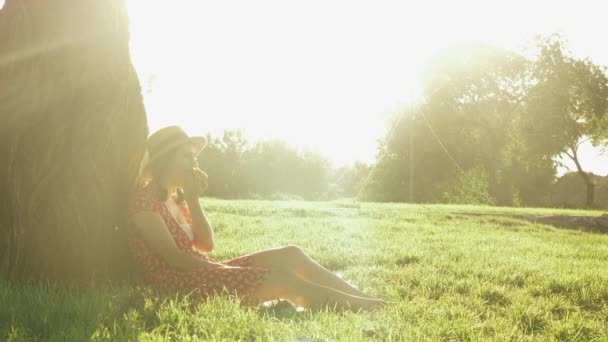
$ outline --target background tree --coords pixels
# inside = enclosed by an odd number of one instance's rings
[[[9,279],[42,278],[74,280],[124,278],[129,274],[125,229],[128,195],[135,185],[139,165],[143,155],[148,130],[139,81],[130,59],[128,20],[124,1],[60,0],[51,2],[31,0],[7,0],[0,14],[0,154],[0,257],[0,277]]]
[[[328,181],[331,165],[328,160],[317,152],[310,150],[299,151],[282,140],[263,140],[255,143],[253,147],[245,153],[245,168],[250,192],[267,197],[276,193],[287,193],[296,195],[309,200],[316,199],[328,190]]]
[[[208,195],[216,197],[227,198],[237,198],[245,196],[247,193],[246,172],[243,166],[243,156],[247,147],[248,143],[241,130],[224,130],[222,137],[214,137],[210,134],[207,135],[208,144],[198,157],[199,165],[210,177]]]
[[[487,179],[488,203],[513,204],[513,187],[517,186],[507,177],[503,177],[502,165],[515,155],[505,153],[514,134],[516,119],[521,110],[521,100],[526,89],[525,76],[525,59],[511,51],[485,46],[473,45],[447,51],[433,60],[426,74],[424,86],[427,105],[427,120],[443,143],[454,156],[455,161],[461,164],[462,170],[454,181],[461,182],[464,173],[471,169],[478,169],[473,173]]]
[[[372,166],[362,185],[361,194],[361,199],[373,201],[381,201],[398,202],[402,201],[415,202],[424,202],[430,200],[428,186],[432,186],[427,181],[438,178],[436,173],[441,173],[442,167],[432,168],[433,161],[444,161],[435,153],[427,153],[429,148],[433,149],[435,145],[429,145],[427,140],[418,135],[421,131],[423,123],[415,108],[411,108],[392,118],[388,125],[386,136],[378,141],[375,165]],[[427,189],[414,194],[412,189],[414,183],[417,189]],[[423,174],[427,172],[434,174],[420,175],[414,169]],[[424,154],[429,158],[419,158]]]
[[[532,74],[535,84],[529,92],[527,98],[526,128],[525,133],[526,143],[540,154],[553,157],[562,155],[572,160],[576,166],[578,174],[584,181],[586,188],[586,206],[594,206],[594,181],[583,169],[578,154],[578,149],[583,142],[589,140],[595,146],[605,146],[608,140],[608,78],[606,74],[606,67],[595,65],[591,60],[576,58],[565,48],[565,41],[558,35],[551,36],[539,38],[537,42],[537,55],[531,66]]]
[[[369,199],[395,201],[434,202],[439,201],[512,205],[522,203],[521,194],[528,195],[527,188],[532,181],[540,185],[535,188],[549,188],[554,170],[552,162],[538,162],[538,157],[520,143],[521,130],[519,117],[523,111],[523,98],[529,85],[526,60],[513,52],[485,46],[465,46],[446,51],[435,58],[428,69],[423,83],[424,100],[400,114],[389,127],[385,138],[381,140],[378,149],[378,160],[369,189],[365,191]],[[528,203],[543,199],[532,196],[523,200]]]
[[[329,175],[328,193],[323,197],[320,200],[336,198],[356,198],[359,194],[371,170],[371,166],[365,163],[358,161],[348,165],[344,165],[330,170]]]
[[[280,140],[261,140],[251,144],[245,138],[242,131],[225,130],[221,139],[207,134],[208,145],[199,156],[199,163],[209,176],[208,196],[223,198],[302,198],[312,200],[317,198],[328,193],[332,167],[328,160],[316,151],[307,149],[299,150]]]
[[[552,187],[550,194],[550,205],[553,207],[568,208],[580,208],[586,206],[586,192],[581,191],[585,186],[585,180],[578,174],[578,170],[573,172],[569,172],[560,177]],[[608,177],[604,177],[588,173],[587,176],[593,179],[595,186],[595,207],[604,209],[608,209]]]

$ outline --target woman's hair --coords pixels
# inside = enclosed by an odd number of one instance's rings
[[[166,176],[170,167],[174,163],[175,153],[178,148],[175,148],[153,160],[145,167],[144,173],[150,180],[146,185],[152,187],[158,199],[166,200],[169,195],[166,189],[157,182]],[[178,204],[182,203],[184,200],[184,194],[182,188],[177,188],[176,193],[176,200]]]

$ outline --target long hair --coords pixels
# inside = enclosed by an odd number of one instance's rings
[[[168,151],[154,160],[150,160],[149,156],[147,152],[141,170],[141,177],[140,177],[142,185],[151,188],[158,199],[162,201],[166,201],[170,194],[159,182],[167,175],[170,168],[174,163],[175,153],[178,147],[177,147]],[[179,205],[185,201],[184,196],[183,189],[177,187],[176,194],[176,200]]]

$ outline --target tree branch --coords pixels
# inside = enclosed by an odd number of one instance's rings
[[[585,139],[584,139],[577,144],[576,146],[577,150],[579,146],[584,143],[590,140],[592,138],[587,138]]]

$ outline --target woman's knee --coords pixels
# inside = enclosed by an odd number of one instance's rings
[[[304,251],[298,246],[290,244],[285,246],[280,249],[282,255],[287,258],[298,258],[304,255]]]
[[[289,271],[301,264],[304,258],[305,254],[298,246],[292,245],[286,245],[288,246],[279,247],[268,250],[258,254],[254,258],[254,264],[265,267],[270,267],[274,269],[279,269]]]

